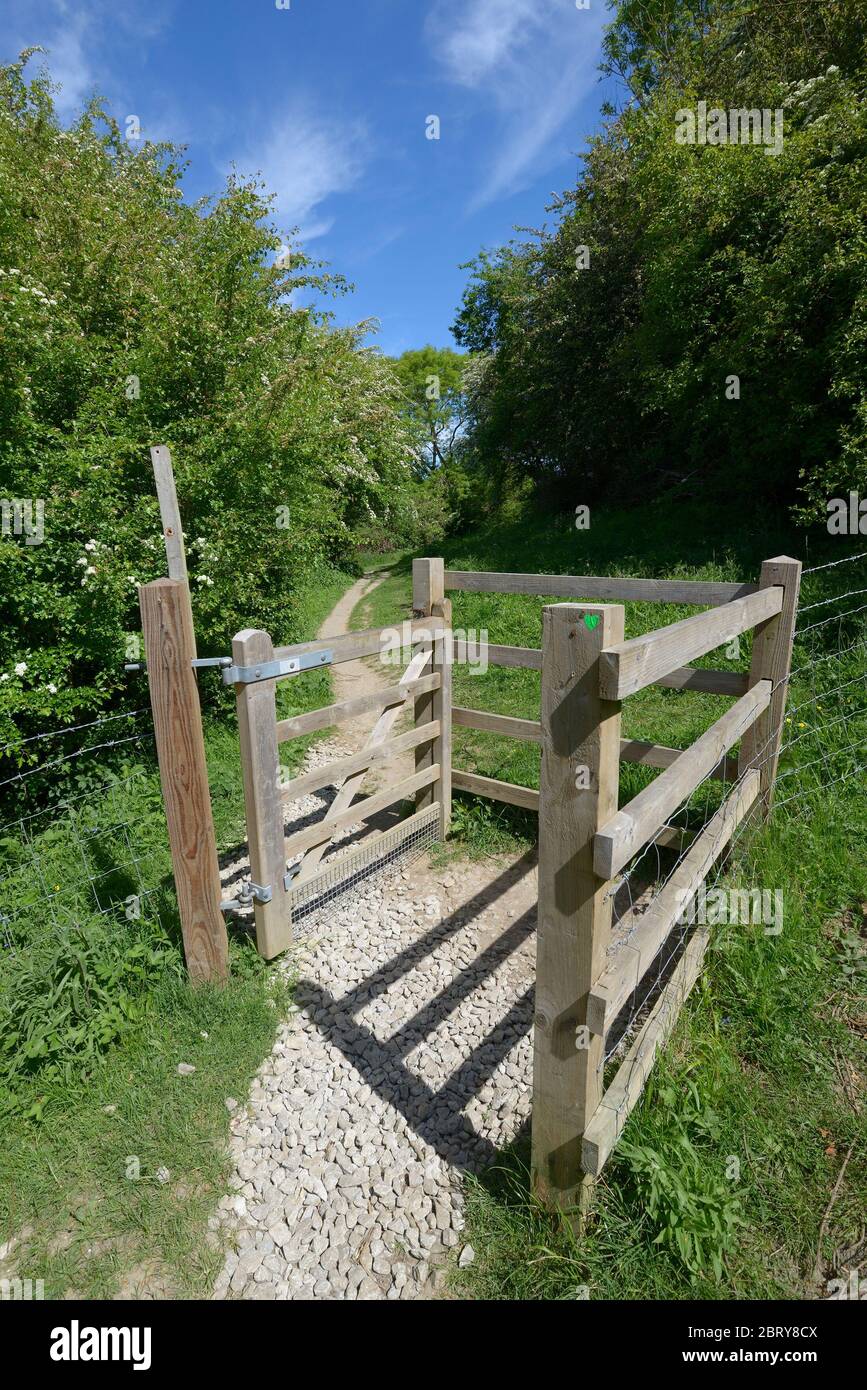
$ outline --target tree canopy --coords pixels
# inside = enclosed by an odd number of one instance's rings
[[[850,0],[620,0],[605,41],[605,67],[622,78],[628,98],[591,143],[577,184],[553,201],[551,224],[475,261],[455,326],[457,341],[484,361],[470,397],[469,454],[479,474],[555,490],[563,505],[602,499],[621,502],[694,489],[728,502],[759,497],[821,516],[826,498],[854,487],[867,494],[867,406],[864,391],[867,266],[865,243],[867,121],[863,10]],[[782,115],[782,145],[776,152],[763,143],[681,143],[677,137],[679,112],[707,108]]]

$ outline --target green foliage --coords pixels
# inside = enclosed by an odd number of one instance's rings
[[[480,356],[481,366],[470,394],[470,447],[478,472],[496,473],[503,488],[516,478],[529,478],[561,506],[598,500],[634,502],[678,489],[728,502],[749,492],[781,504],[801,503],[806,515],[824,519],[826,498],[867,487],[867,414],[863,377],[867,268],[862,230],[867,210],[865,77],[863,11],[850,0],[832,3],[701,0],[620,3],[606,43],[608,67],[624,76],[635,96],[590,145],[580,181],[554,202],[555,227],[477,259],[455,328],[459,343]],[[676,113],[703,100],[711,107],[783,110],[782,152],[771,158],[760,144],[692,145],[675,141]],[[727,378],[740,380],[740,399],[727,397]]]
[[[426,477],[441,465],[453,450],[465,418],[465,375],[468,362],[466,356],[447,348],[438,349],[428,345],[421,349],[407,351],[394,361],[394,370],[402,389],[401,410],[412,432],[415,443],[415,467],[419,477]]]
[[[225,652],[232,633],[245,626],[265,627],[281,642],[297,639],[308,598],[353,548],[356,528],[378,518],[394,532],[413,519],[402,499],[410,481],[410,437],[396,410],[399,390],[383,357],[359,345],[367,326],[337,331],[325,315],[292,305],[295,291],[341,292],[346,286],[298,254],[273,258],[281,240],[271,222],[271,202],[258,184],[230,180],[220,196],[191,205],[183,201],[178,153],[168,145],[146,145],[135,153],[95,102],[69,130],[59,126],[45,78],[24,79],[25,56],[0,77],[0,498],[44,500],[44,544],[5,535],[0,542],[0,618],[6,639],[0,677],[0,746],[53,723],[72,723],[111,704],[122,681],[128,634],[139,633],[136,586],[165,572],[163,546],[148,446],[160,442],[172,447],[187,544],[199,650]]]
[[[149,1006],[148,991],[169,974],[182,975],[182,964],[176,951],[151,928],[128,940],[112,925],[98,933],[81,929],[58,934],[49,950],[27,951],[15,973],[15,989],[4,990],[0,1000],[0,1048],[9,1105],[17,1098],[20,1083],[38,1071],[40,1086],[60,1080],[87,1079],[112,1045],[140,1023]],[[24,1114],[40,1119],[45,1098],[38,1096],[24,1101]]]
[[[741,1212],[741,1203],[731,1181],[719,1167],[719,1159],[697,1150],[690,1130],[714,1137],[717,1129],[716,1116],[704,1106],[695,1083],[689,1081],[680,1089],[670,1084],[652,1087],[646,1103],[662,1106],[669,1112],[670,1127],[665,1146],[659,1150],[648,1145],[621,1140],[617,1151],[636,1187],[636,1194],[657,1232],[652,1243],[668,1247],[692,1274],[699,1275],[711,1271],[717,1280],[723,1279],[723,1258],[732,1249],[740,1227],[745,1225]]]

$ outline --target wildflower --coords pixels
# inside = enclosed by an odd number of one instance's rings
[[[20,677],[24,675],[28,668],[27,663],[22,661],[16,664],[14,670],[15,675]]]
[[[97,572],[94,566],[88,565],[85,570],[85,576],[91,575],[95,575]]]
[[[9,679],[9,673],[5,672],[0,675],[0,682],[7,682]]]
[[[797,727],[800,728],[805,728],[806,726],[805,722],[801,721],[799,721]]]
[[[47,687],[48,692],[53,695],[57,693],[58,687],[53,683],[49,683]]]
[[[91,539],[85,543],[84,550],[90,552],[95,551],[98,547],[98,543],[95,539]]]

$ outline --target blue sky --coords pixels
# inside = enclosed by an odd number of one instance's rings
[[[44,45],[51,75],[62,84],[59,112],[68,121],[96,89],[122,125],[129,114],[139,116],[143,136],[187,145],[186,193],[191,199],[222,188],[227,172],[260,173],[277,197],[275,220],[284,235],[297,223],[306,249],[354,282],[357,292],[333,306],[339,323],[375,317],[382,326],[375,340],[390,354],[429,342],[446,346],[467,274],[459,265],[510,238],[514,225],[540,226],[551,194],[573,183],[587,136],[598,127],[600,103],[616,94],[598,75],[602,29],[609,15],[603,0],[579,10],[574,0],[289,0],[289,9],[269,0],[2,0],[2,61],[10,61],[24,45]],[[430,115],[439,117],[439,140],[426,138]]]

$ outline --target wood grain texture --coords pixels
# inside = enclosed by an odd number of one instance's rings
[[[185,554],[184,541],[172,462],[170,451],[165,445],[151,447],[150,454],[154,473],[166,551],[169,577],[187,582],[188,578]]]
[[[191,662],[193,651],[192,626],[187,585],[178,579],[161,579],[139,588],[139,594],[151,704],[168,832],[187,967],[193,982],[224,982],[228,976],[228,940],[221,908],[221,888],[197,685]]]
[[[651,783],[610,819],[595,836],[594,863],[599,874],[607,878],[613,877],[669,818],[672,813],[711,772],[767,704],[770,697],[771,683],[763,680],[735,704]]]
[[[517,668],[541,670],[542,660],[541,649],[526,648],[488,643],[471,651],[464,639],[455,640],[453,644],[455,661],[462,664],[471,660],[476,663],[484,655],[489,665]]]
[[[440,808],[440,836],[445,839],[450,829],[452,794],[452,669],[451,602],[445,598],[443,586],[444,561],[440,558],[422,558],[413,560],[413,612],[422,619],[432,617],[440,619],[442,636],[431,644],[432,669],[441,676],[440,686],[415,698],[414,719],[416,728],[433,721],[439,725],[440,732],[434,742],[417,748],[415,760],[417,771],[436,763],[441,767],[441,782],[439,786],[429,785],[420,790],[416,798],[416,810],[421,811],[438,801]]]
[[[328,786],[341,786],[350,774],[365,771],[381,762],[434,740],[439,732],[439,724],[435,721],[418,729],[412,729],[394,738],[385,740],[373,748],[366,747],[356,754],[345,757],[293,779],[282,789],[282,797],[285,803]]]
[[[621,739],[620,756],[621,761],[636,763],[656,768],[666,768],[672,765],[687,751],[634,739]],[[734,781],[737,777],[737,759],[722,758],[718,766],[707,775],[716,779]]]
[[[670,933],[677,919],[729,842],[735,830],[755,802],[759,792],[759,774],[752,770],[735,788],[698,836],[672,875],[643,912],[630,911],[622,925],[628,934],[627,939],[591,991],[588,1006],[588,1024],[594,1032],[604,1036],[628,998],[637,987]]]
[[[617,809],[620,736],[620,705],[603,700],[599,693],[599,656],[603,647],[618,644],[624,632],[623,606],[562,604],[543,608],[542,728],[543,732],[539,821],[539,885],[532,1139],[532,1172],[535,1191],[545,1202],[562,1208],[585,1207],[591,1193],[581,1170],[581,1136],[602,1095],[603,1041],[585,1030],[588,993],[604,968],[610,936],[611,901],[593,863],[593,839],[598,828]],[[575,780],[579,768],[589,769],[589,786],[578,790]],[[590,628],[583,619],[597,620]]]
[[[342,813],[350,806],[362,785],[371,761],[369,755],[362,766],[349,774],[339,787],[335,797],[322,819],[305,834],[311,837],[296,880],[299,884],[309,880],[330,843]],[[401,705],[393,704],[383,709],[366,740],[363,751],[373,755],[386,740],[400,712]],[[417,679],[430,659],[430,646],[426,643],[412,658],[400,683],[408,684]]]
[[[398,682],[388,687],[346,700],[278,722],[277,727],[278,743],[295,737],[335,725],[375,709],[384,709],[390,706],[402,707],[415,695],[435,689],[441,683],[441,676],[437,672],[411,682]]]
[[[462,726],[540,744],[542,739],[541,722],[537,721],[505,716],[484,711],[453,705],[452,714],[453,723]]]
[[[538,811],[540,794],[537,790],[501,781],[455,768],[452,773],[453,789],[487,797],[497,801],[522,807],[531,810]]]
[[[746,674],[738,672],[697,668],[686,666],[672,671],[652,683],[656,686],[670,688],[739,697],[749,689],[749,679]]]
[[[784,591],[778,587],[767,587],[715,609],[695,615],[645,635],[616,645],[602,654],[600,661],[601,694],[610,699],[622,699],[657,681],[780,611]]]
[[[284,885],[285,866],[283,804],[281,795],[276,720],[275,681],[268,680],[235,687],[251,874],[252,882],[271,887],[273,896],[269,903],[254,902],[257,947],[265,959],[271,959],[291,944],[291,913]],[[246,629],[236,635],[232,643],[233,662],[238,666],[254,666],[274,659],[271,637],[265,631]]]
[[[682,1007],[698,977],[709,940],[707,927],[697,927],[692,936],[671,978],[630,1048],[585,1131],[582,1144],[582,1164],[586,1172],[598,1178],[643,1090],[657,1054],[673,1030]]]
[[[280,660],[318,651],[331,650],[333,654],[333,665],[369,656],[386,654],[390,665],[395,665],[395,651],[399,642],[409,645],[422,641],[426,633],[438,631],[442,626],[442,620],[436,617],[417,619],[390,627],[378,628],[274,648],[274,656]]]
[[[414,795],[421,786],[431,784],[438,779],[440,770],[437,764],[396,783],[391,787],[360,800],[333,817],[329,829],[329,840],[335,831],[364,820],[368,817]],[[286,857],[290,859],[313,846],[321,843],[322,828],[320,823],[295,834],[285,841]]]
[[[444,576],[445,589],[473,592],[513,593],[539,596],[612,601],[649,601],[701,605],[721,605],[754,592],[755,584],[708,581],[669,580],[607,576],[572,576],[447,570]]]
[[[150,452],[157,493],[166,552],[168,577],[188,584],[188,578],[183,530],[170,451],[165,445],[151,447]],[[192,657],[196,659],[197,651],[190,590],[187,586],[186,594],[190,615],[190,629],[192,633]]]
[[[761,571],[760,585],[763,590],[772,586],[780,586],[783,591],[783,602],[778,614],[759,626],[754,637],[749,681],[751,686],[762,680],[771,680],[773,689],[770,702],[743,737],[739,757],[739,766],[741,773],[750,767],[760,767],[762,780],[761,795],[763,814],[768,815],[772,804],[780,747],[782,739],[802,567],[800,562],[785,555],[764,561]]]

